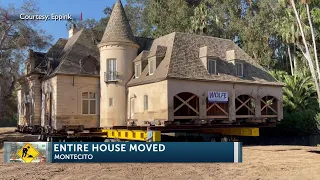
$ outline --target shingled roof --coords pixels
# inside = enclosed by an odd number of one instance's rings
[[[103,36],[100,42],[100,44],[105,44],[117,42],[129,43],[133,44],[137,44],[136,40],[134,36],[127,17],[124,10],[123,6],[120,0],[117,0],[116,4],[115,4],[113,9],[107,26]]]
[[[138,78],[133,78],[129,81],[128,86],[134,86],[159,81],[170,78],[193,80],[215,81],[226,82],[252,83],[256,84],[283,85],[278,82],[261,66],[240,48],[232,41],[230,40],[207,36],[202,36],[193,34],[181,33],[175,32],[154,40],[149,54],[155,54],[159,47],[166,47],[166,54],[157,67],[153,75],[148,75],[148,67],[147,65]],[[208,71],[202,62],[199,56],[200,48],[207,46],[207,56],[217,58],[217,75],[212,75],[208,73]],[[226,59],[226,53],[230,50],[234,50],[236,58],[244,62],[244,76],[240,77],[236,76],[236,70],[235,65]],[[147,56],[145,59],[141,59],[141,61],[147,60]],[[137,58],[136,61],[140,59]]]
[[[82,74],[86,74],[88,73],[83,73],[81,66],[81,59],[88,57],[93,58],[98,62],[99,62],[100,56],[99,51],[95,44],[94,38],[94,34],[89,30],[86,30],[82,29],[75,34],[70,38],[61,52],[59,56],[60,62],[58,66],[51,75],[56,74],[62,73],[63,74],[76,74],[80,75]]]
[[[68,40],[63,38],[59,38],[57,42],[49,49],[46,56],[49,58],[53,58],[54,59],[59,58],[59,56],[61,52],[64,48],[66,44],[68,41]]]

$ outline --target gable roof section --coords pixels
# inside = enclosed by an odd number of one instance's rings
[[[61,52],[64,48],[66,44],[68,41],[68,40],[63,38],[59,38],[57,42],[48,50],[47,55],[48,58],[52,58],[54,59],[58,58]]]
[[[79,75],[84,74],[81,70],[80,60],[86,57],[90,56],[94,58],[98,61],[99,61],[99,51],[95,44],[94,43],[94,37],[90,30],[85,30],[83,29],[79,31],[69,39],[61,53],[59,54],[60,63],[57,68],[56,68],[52,74],[62,73],[63,74],[77,74]]]
[[[143,70],[139,78],[133,79],[130,80],[128,85],[131,86],[159,81],[168,78],[172,78],[192,80],[218,81],[227,82],[252,83],[256,84],[283,85],[276,81],[269,73],[247,54],[232,41],[226,39],[183,33],[173,33],[154,40],[149,56],[152,54],[156,53],[157,46],[163,46],[167,47],[166,55],[157,68],[153,75],[148,76],[148,66]],[[200,48],[206,46],[208,49],[207,56],[217,58],[217,71],[218,75],[210,75],[199,57],[199,52]],[[234,64],[227,61],[226,58],[226,52],[230,50],[234,50],[237,58],[244,61],[244,77],[237,77],[235,74],[235,68]]]
[[[166,48],[166,52],[164,57],[161,62],[158,66],[156,71],[155,71],[153,75],[149,76],[148,73],[149,71],[148,66],[142,70],[141,75],[137,78],[133,78],[128,82],[128,86],[130,86],[138,84],[143,84],[151,82],[154,82],[158,80],[160,81],[166,78],[168,73],[168,69],[169,65],[175,37],[175,33],[171,33],[171,34],[166,35],[156,39],[152,42],[152,44],[151,48],[149,52],[141,52],[139,56],[135,59],[135,61],[139,59],[137,58],[140,57],[146,57],[138,60],[141,60],[147,60],[147,56],[150,57],[150,55],[156,55],[158,48],[158,46],[165,46]]]

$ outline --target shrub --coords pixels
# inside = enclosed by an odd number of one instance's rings
[[[309,110],[305,110],[303,111],[299,111],[293,112],[287,113],[289,112],[284,111],[284,118],[281,122],[277,127],[278,128],[279,128],[285,133],[289,135],[306,135],[315,134],[319,132],[317,124],[319,124],[316,122],[320,122],[320,121],[316,119],[320,119],[320,115],[318,113],[317,117],[314,111]]]

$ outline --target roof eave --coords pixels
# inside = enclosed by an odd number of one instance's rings
[[[261,85],[276,86],[283,87],[283,84],[279,83],[269,83],[265,82],[267,83],[259,82],[253,82],[237,81],[230,81],[224,80],[208,79],[200,79],[188,78],[174,77],[170,77],[169,75],[168,79],[176,79],[185,80],[194,81],[211,82],[220,82],[224,83],[239,84],[244,84],[257,85]]]
[[[115,45],[129,46],[134,47],[138,49],[141,47],[136,43],[132,42],[113,42],[109,41],[111,42],[102,42],[96,46],[99,48],[99,49],[104,46]]]

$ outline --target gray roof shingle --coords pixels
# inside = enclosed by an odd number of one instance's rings
[[[121,42],[126,43],[137,44],[136,40],[134,36],[130,25],[122,4],[120,0],[117,0],[116,4],[115,4],[113,9],[107,26],[103,36],[100,42],[100,44],[110,43],[115,42]]]
[[[131,86],[163,80],[169,78],[173,78],[193,80],[220,81],[225,82],[253,83],[273,85],[283,85],[278,82],[261,66],[240,48],[231,40],[206,36],[176,32],[159,38],[154,40],[149,55],[149,57],[157,52],[159,46],[163,47],[167,47],[165,56],[158,66],[153,75],[149,76],[148,73],[148,66],[143,70],[139,78],[132,78],[127,85]],[[214,57],[217,61],[217,75],[210,75],[199,57],[200,48],[207,46],[207,57]],[[236,76],[236,69],[234,64],[226,60],[226,52],[234,49],[236,58],[244,62],[244,76],[240,77]]]
[[[68,41],[65,46],[60,55],[60,63],[56,69],[54,70],[53,74],[61,73],[66,74],[87,74],[82,71],[81,64],[81,60],[86,57],[90,57],[95,59],[99,63],[100,55],[99,51],[94,42],[94,37],[91,31],[82,29],[72,36]]]

